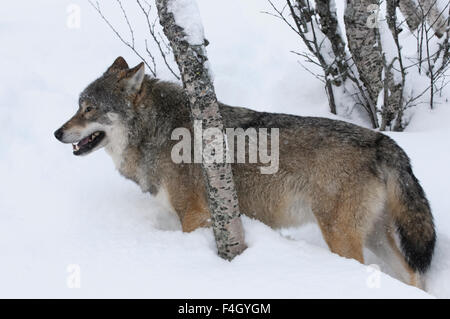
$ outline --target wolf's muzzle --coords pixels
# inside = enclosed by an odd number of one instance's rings
[[[62,136],[63,138],[64,133],[61,127],[60,129],[59,129],[54,132],[54,136],[60,141],[62,141]]]

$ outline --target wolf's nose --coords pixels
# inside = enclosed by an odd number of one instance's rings
[[[63,134],[63,132],[61,128],[59,129],[54,132],[54,136],[59,140],[61,141]]]

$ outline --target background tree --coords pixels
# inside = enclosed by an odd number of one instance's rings
[[[305,58],[307,62],[317,66],[322,70],[322,74],[313,73],[325,86],[331,112],[335,114],[348,108],[348,101],[353,101],[350,109],[361,109],[367,116],[373,129],[402,131],[409,121],[404,112],[411,107],[420,103],[428,103],[431,109],[435,105],[435,94],[442,94],[442,88],[448,84],[449,54],[449,11],[450,5],[449,1],[427,0],[347,0],[343,18],[346,34],[342,34],[334,0],[286,0],[285,6],[277,6],[270,0],[274,13],[269,13],[281,19],[300,36],[308,51],[295,52]],[[339,102],[334,95],[339,92]]]

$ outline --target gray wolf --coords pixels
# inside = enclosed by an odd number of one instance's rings
[[[254,128],[279,128],[279,170],[274,174],[261,174],[258,164],[240,163],[232,166],[241,212],[274,228],[291,227],[309,221],[317,223],[331,251],[345,257],[364,263],[363,248],[367,247],[388,263],[399,279],[412,285],[424,288],[424,276],[431,263],[436,238],[432,214],[424,192],[412,170],[408,156],[392,139],[383,134],[348,123],[329,119],[260,112],[245,108],[219,104],[225,127]],[[64,143],[73,143],[73,154],[79,156],[104,148],[111,157],[120,173],[138,184],[144,192],[148,192],[165,201],[179,216],[183,231],[189,232],[210,225],[210,217],[205,194],[205,188],[200,164],[173,163],[170,152],[176,142],[171,139],[172,130],[182,127],[192,129],[189,102],[182,88],[176,84],[160,81],[145,74],[143,63],[131,69],[123,58],[119,56],[100,78],[94,81],[81,93],[77,113],[55,132],[56,138]]]

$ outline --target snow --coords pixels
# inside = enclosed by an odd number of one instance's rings
[[[197,4],[197,0],[170,0],[168,3],[168,11],[172,12],[174,16],[176,24],[184,29],[184,31],[186,34],[187,41],[192,45],[200,45],[204,43],[204,33],[201,16]]]
[[[339,257],[329,251],[316,225],[276,231],[255,220],[243,218],[249,249],[230,263],[218,258],[211,229],[201,229],[189,234],[182,233],[178,219],[137,186],[121,177],[104,150],[83,158],[73,157],[70,146],[61,144],[54,139],[53,132],[75,112],[79,93],[89,82],[101,74],[117,56],[122,54],[133,67],[140,62],[111,32],[86,1],[43,0],[39,2],[7,2],[0,14],[0,35],[3,44],[0,48],[0,68],[2,72],[0,87],[0,255],[0,297],[29,297],[92,298],[96,297],[251,298],[450,298],[450,203],[448,193],[450,150],[449,103],[441,98],[433,111],[420,104],[405,133],[389,133],[410,154],[415,173],[421,182],[431,203],[438,232],[436,254],[428,277],[429,293],[404,284],[386,274],[352,260]],[[258,0],[230,0],[225,2],[198,0],[209,42],[208,53],[215,78],[217,96],[225,103],[251,107],[258,110],[339,118],[330,115],[322,84],[297,64],[298,57],[289,52],[300,48],[302,42],[280,22],[260,12],[269,10],[265,2]],[[123,33],[128,29],[115,3],[101,3],[105,13]],[[68,5],[80,6],[80,28],[66,27]],[[132,19],[137,38],[146,31],[145,21]],[[383,264],[367,251],[367,263],[372,264]],[[160,66],[160,78],[171,79],[171,74]],[[140,17],[138,9],[124,2],[124,7]],[[79,287],[72,280],[79,270]]]

